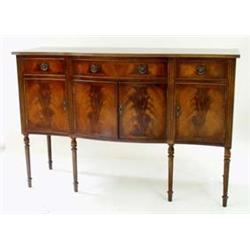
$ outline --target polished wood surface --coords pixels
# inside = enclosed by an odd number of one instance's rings
[[[25,152],[26,162],[27,173],[28,183],[28,187],[32,187],[32,183],[31,170],[30,155],[30,144],[29,137],[28,135],[24,135]]]
[[[177,78],[182,79],[194,79],[198,80],[205,79],[209,80],[210,79],[226,79],[227,75],[227,61],[225,60],[218,60],[212,59],[208,60],[208,59],[204,60],[198,59],[187,59],[185,60],[181,59],[183,60],[178,60],[177,65]]]
[[[225,137],[225,85],[191,84],[178,84],[176,87],[176,99],[175,103],[176,107],[176,142],[193,143],[219,144],[223,145]]]
[[[167,75],[166,68],[166,63],[158,63],[151,60],[139,60],[132,63],[133,59],[129,60],[108,61],[76,59],[72,61],[72,66],[73,76],[100,77],[123,78],[130,78],[134,79],[136,78],[159,77],[163,77]]]
[[[29,134],[43,134],[47,136],[49,166],[52,170],[52,158],[51,135],[69,136],[71,140],[74,191],[78,192],[77,155],[77,137],[117,141],[159,143],[169,144],[168,155],[168,200],[172,202],[173,194],[174,145],[179,143],[221,146],[225,148],[224,163],[223,192],[223,206],[227,206],[229,172],[232,140],[234,89],[236,58],[240,55],[234,50],[209,51],[201,50],[187,50],[183,51],[173,50],[133,50],[127,51],[122,49],[101,51],[92,49],[81,50],[77,49],[61,51],[57,49],[43,49],[23,52],[14,52],[17,56],[20,109],[22,132],[24,136],[28,183],[31,188],[31,175]]]
[[[174,153],[174,145],[170,144],[169,143],[168,152],[168,201],[172,201],[173,191],[173,169]]]
[[[42,132],[69,133],[69,127],[68,112],[65,82],[64,80],[53,80],[41,79],[37,80],[31,79],[24,79],[25,103],[25,108],[27,113],[26,122],[27,130],[30,132]]]
[[[102,57],[106,57],[110,56],[115,57],[156,57],[154,58],[165,57],[169,58],[172,57],[177,58],[184,57],[193,58],[191,57],[210,58],[235,58],[240,56],[238,49],[229,49],[213,48],[215,49],[207,48],[152,48],[114,47],[108,47],[104,48],[98,47],[42,47],[21,51],[16,51],[11,54],[18,55],[29,55],[47,55],[70,56],[81,56]]]
[[[162,84],[150,84],[136,83],[121,83],[119,87],[119,98],[120,130],[120,139],[138,139],[143,140],[156,139],[166,139],[166,85]]]
[[[223,203],[222,202],[224,208],[225,207],[227,206],[228,195],[228,191],[229,175],[230,162],[231,154],[231,149],[226,147],[225,146],[224,159],[224,166],[223,183],[223,197],[222,195]]]
[[[48,159],[49,169],[52,170],[52,162],[53,164],[52,159],[52,151],[51,140],[51,136],[49,135],[47,135],[47,143],[48,155]]]
[[[75,128],[76,134],[92,138],[97,138],[116,139],[117,137],[117,87],[115,83],[105,82],[106,83],[100,82],[74,81],[73,88],[73,99],[75,119]]]
[[[72,159],[73,171],[73,179],[74,191],[77,192],[78,192],[78,178],[77,161],[77,143],[76,138],[72,137],[71,140]]]
[[[23,59],[23,71],[25,75],[31,74],[35,75],[54,74],[65,74],[65,62],[64,58],[33,58],[28,57],[28,58]]]

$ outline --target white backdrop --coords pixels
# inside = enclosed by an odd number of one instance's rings
[[[4,38],[3,43],[4,123],[4,135],[1,139],[1,143],[5,145],[4,174],[4,210],[8,212],[101,212],[159,212],[163,213],[174,212],[249,212],[249,182],[250,122],[250,77],[249,73],[250,63],[249,38],[239,37],[128,37],[40,38]],[[11,55],[11,51],[22,50],[39,46],[116,47],[143,47],[206,48],[238,48],[242,57],[237,62],[234,122],[234,130],[230,179],[229,200],[229,207],[225,209],[221,208],[223,157],[223,149],[215,147],[206,147],[186,145],[175,145],[174,200],[171,204],[165,201],[164,193],[166,188],[167,164],[167,145],[118,143],[102,142],[78,139],[78,146],[80,193],[77,197],[72,190],[72,180],[70,142],[68,138],[52,137],[53,142],[55,170],[53,174],[47,170],[46,138],[42,136],[31,136],[32,164],[34,183],[33,191],[26,189],[26,181],[25,162],[23,148],[23,140],[20,130],[19,105],[15,57]],[[16,198],[17,193],[25,202],[20,202]],[[61,195],[63,199],[57,198]]]

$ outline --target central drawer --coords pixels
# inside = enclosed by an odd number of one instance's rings
[[[150,60],[139,60],[134,61],[124,60],[109,61],[105,60],[96,60],[76,59],[72,59],[72,73],[74,77],[95,77],[100,78],[98,77],[105,78],[140,78],[145,79],[154,77],[157,78],[165,77],[167,74],[167,62],[162,62]]]

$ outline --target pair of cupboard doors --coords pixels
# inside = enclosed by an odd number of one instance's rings
[[[65,57],[44,57],[18,56],[19,69],[22,118],[22,129],[24,134],[31,133],[44,133],[110,140],[153,142],[166,142],[170,133],[176,142],[219,145],[223,145],[225,141],[225,127],[227,96],[227,71],[228,67],[227,60],[186,58],[182,59],[171,59],[171,65],[167,58],[161,59],[144,58],[140,59],[122,59],[109,61],[100,59]]]
[[[74,134],[85,137],[115,140],[118,139],[166,140],[166,84],[158,83],[141,83],[129,82],[129,83],[98,81],[91,82],[86,80],[78,81],[73,81],[71,85],[73,105],[69,105],[70,94],[67,90],[67,85],[65,80],[36,79],[25,79],[25,98],[28,115],[27,123],[29,132],[47,132],[65,134],[70,133],[70,121],[69,117],[73,114],[73,120]]]

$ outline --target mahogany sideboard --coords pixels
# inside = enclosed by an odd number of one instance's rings
[[[42,134],[47,136],[49,168],[52,169],[51,135],[70,136],[73,162],[73,169],[74,191],[78,192],[77,161],[77,138],[99,139],[113,141],[120,141],[150,143],[168,143],[168,200],[172,202],[173,186],[173,170],[174,144],[193,144],[219,146],[224,147],[224,168],[222,205],[227,207],[229,170],[232,140],[233,109],[236,59],[240,55],[236,50],[162,49],[137,49],[65,48],[42,48],[32,50],[13,52],[17,58],[21,121],[22,133],[24,137],[28,182],[28,186],[32,187],[29,134]]]

